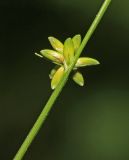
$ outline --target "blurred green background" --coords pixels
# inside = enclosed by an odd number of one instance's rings
[[[29,149],[23,160],[102,160],[120,160],[129,159],[129,69],[129,0],[113,0],[111,5],[105,15],[102,21],[82,54],[91,57],[98,59],[102,65],[82,69],[85,78],[86,84],[83,88],[79,87],[70,79],[60,95],[43,127]],[[15,154],[51,94],[50,83],[48,76],[49,72],[53,66],[53,64],[45,60],[38,58],[34,54],[42,49],[51,47],[46,37],[51,35],[56,37],[63,41],[68,37],[79,33],[84,36],[101,5],[103,0],[23,0],[0,0],[0,38],[1,42],[0,49],[0,160],[11,160]]]

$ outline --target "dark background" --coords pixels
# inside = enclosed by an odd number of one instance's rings
[[[129,0],[112,0],[112,3],[92,38],[90,40],[82,55],[84,55],[98,59],[102,65],[82,69],[85,78],[86,84],[83,88],[77,86],[69,77],[69,80],[55,104],[48,118],[35,140],[32,144],[24,158],[26,160],[106,160],[122,160],[129,159],[129,69]],[[0,89],[0,160],[11,160],[26,136],[49,97],[52,91],[50,87],[50,81],[48,76],[53,64],[45,60],[40,59],[34,55],[34,52],[39,52],[41,49],[50,48],[47,37],[51,35],[56,37],[63,41],[68,37],[79,33],[84,36],[101,5],[103,0],[23,0],[1,0],[0,3]]]

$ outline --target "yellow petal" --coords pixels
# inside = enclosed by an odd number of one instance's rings
[[[61,53],[63,53],[63,46],[62,42],[61,42],[57,39],[54,37],[48,37],[48,39],[52,46],[55,50]]]
[[[98,60],[92,58],[86,57],[82,57],[78,59],[76,64],[75,67],[82,67],[87,66],[96,65],[100,64]]]
[[[78,85],[83,86],[84,86],[84,80],[83,76],[80,72],[76,72],[73,77],[73,79]]]
[[[47,49],[43,50],[40,51],[40,52],[42,56],[54,62],[59,63],[63,63],[64,58],[63,55],[62,55],[55,51]]]
[[[68,65],[73,61],[74,55],[74,47],[73,42],[71,38],[69,38],[65,40],[64,44],[64,48],[63,52],[65,61],[66,61],[67,66]]]
[[[81,35],[77,34],[79,35],[75,35],[72,39],[74,46],[75,51],[78,49],[81,43]]]
[[[53,77],[51,83],[51,88],[54,89],[56,88],[60,81],[64,73],[64,67],[60,67],[56,72]]]

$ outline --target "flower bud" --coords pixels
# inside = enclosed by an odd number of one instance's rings
[[[81,35],[77,34],[79,35],[75,35],[72,39],[74,46],[74,50],[76,51],[79,47],[81,43]]]
[[[55,63],[59,63],[59,64],[63,63],[64,59],[63,55],[58,53],[58,52],[52,50],[46,49],[44,50],[42,50],[40,51],[41,55],[50,60],[54,62]]]
[[[76,64],[75,67],[82,67],[87,66],[96,65],[100,64],[98,60],[92,58],[86,57],[82,57],[78,59]]]
[[[63,52],[66,64],[68,65],[73,61],[74,55],[74,47],[73,42],[71,38],[69,38],[65,40],[64,44],[64,48]]]
[[[64,67],[60,67],[56,72],[53,77],[51,83],[51,88],[54,89],[56,88],[60,81],[64,73]]]
[[[84,80],[83,76],[80,72],[76,72],[73,76],[73,79],[78,85],[83,86],[84,86]]]
[[[48,37],[48,39],[52,46],[55,50],[61,53],[63,53],[63,44],[57,39],[53,37]]]

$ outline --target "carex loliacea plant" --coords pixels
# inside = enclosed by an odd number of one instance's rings
[[[81,54],[84,48],[88,42],[94,32],[102,18],[109,5],[111,1],[112,0],[105,0],[102,5],[99,11],[82,41],[80,34],[75,35],[74,37],[68,38],[64,41],[64,43],[60,42],[57,38],[52,37],[48,37],[48,39],[53,49],[45,49],[40,51],[40,53],[34,53],[38,56],[42,58],[45,58],[51,61],[55,64],[54,68],[50,71],[49,77],[51,80],[51,88],[54,90],[51,95],[36,121],[18,151],[13,159],[14,160],[21,160],[37,134],[39,131],[44,122],[54,103],[61,92],[67,81],[71,72],[74,72],[73,77],[74,83],[75,81],[78,85],[83,86],[84,84],[84,80],[83,76],[79,70],[78,69],[78,68],[88,66],[94,65],[98,65],[99,61],[95,59],[88,57],[80,57]]]
[[[77,51],[80,46],[81,42],[81,35],[77,34],[79,35],[76,35],[72,38],[67,38],[64,43],[64,45],[57,39],[53,37],[48,37],[49,40],[54,50],[47,49],[43,50],[40,51],[40,54],[36,53],[35,54],[40,57],[42,58],[44,57],[50,60],[54,63],[56,64],[54,68],[51,71],[49,75],[50,79],[52,79],[51,82],[51,88],[54,89],[55,89],[63,76],[66,71],[67,73],[67,68],[68,70],[69,66],[73,61],[75,57]],[[73,66],[74,76],[73,74],[73,79],[78,85],[83,86],[84,84],[84,80],[83,76],[78,70],[78,68],[92,65],[96,65],[100,62],[95,59],[87,57],[79,57],[77,61],[74,67]]]

